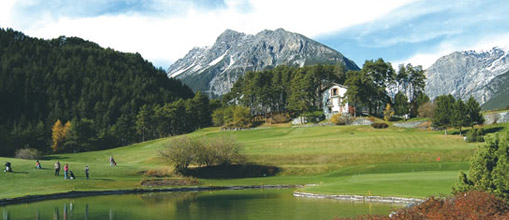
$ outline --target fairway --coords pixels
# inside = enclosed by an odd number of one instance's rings
[[[200,185],[247,185],[270,184],[315,184],[297,190],[308,192],[330,194],[347,194],[416,197],[422,198],[430,195],[449,194],[451,187],[458,178],[458,170],[468,170],[468,162],[479,143],[465,143],[459,135],[445,135],[440,131],[430,131],[402,128],[374,129],[368,126],[336,126],[296,127],[262,127],[250,130],[224,132],[217,128],[206,128],[187,135],[192,138],[211,138],[223,135],[233,136],[242,145],[250,163],[278,166],[282,170],[277,176],[258,178],[228,179],[199,179]],[[170,137],[108,150],[70,154],[49,155],[41,162],[44,169],[40,170],[35,169],[35,161],[0,157],[0,161],[11,161],[14,173],[0,173],[1,198],[9,198],[27,195],[45,194],[75,190],[97,190],[142,188],[141,181],[150,177],[143,175],[146,170],[167,170],[171,167],[160,159],[158,152],[176,137]],[[70,168],[77,176],[77,180],[64,180],[62,175],[56,178],[53,174],[53,164],[58,159],[62,165],[69,163]],[[84,166],[89,165],[91,179],[87,181],[84,177]],[[108,159],[113,154],[119,166],[110,167]],[[502,128],[507,131],[507,123]],[[166,178],[183,178],[181,177],[162,177]]]

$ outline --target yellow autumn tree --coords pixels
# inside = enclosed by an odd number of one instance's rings
[[[62,125],[62,122],[58,119],[53,126],[52,129],[52,139],[53,143],[51,147],[54,153],[60,150],[61,150],[61,146],[66,136],[69,132],[71,128],[71,122],[67,121],[65,125]]]
[[[385,110],[383,111],[384,115],[383,119],[387,122],[391,119],[394,114],[394,110],[391,107],[390,103],[387,103]]]

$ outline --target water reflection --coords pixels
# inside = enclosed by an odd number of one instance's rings
[[[358,203],[330,200],[294,198],[291,190],[241,190],[238,191],[192,192],[170,193],[158,193],[131,195],[102,196],[54,200],[2,207],[3,219],[52,219],[56,220],[91,219],[121,219],[125,220],[134,219],[248,219],[331,219],[335,217],[352,217],[365,214],[387,214],[393,209],[398,207],[385,204],[369,203]]]

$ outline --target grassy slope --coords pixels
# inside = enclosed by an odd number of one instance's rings
[[[188,135],[192,137],[214,137],[220,135],[232,135],[245,146],[245,152],[252,162],[265,165],[274,165],[284,168],[278,176],[273,177],[224,180],[200,180],[202,185],[292,184],[318,184],[318,186],[301,188],[302,191],[325,193],[388,195],[414,197],[424,197],[431,194],[445,194],[450,192],[450,187],[457,179],[458,171],[468,169],[468,160],[478,144],[467,144],[458,136],[449,135],[445,136],[440,132],[423,131],[415,129],[388,128],[380,130],[365,126],[337,126],[329,127],[294,128],[288,127],[271,127],[245,131],[221,132],[216,128],[206,128]],[[165,144],[174,138],[167,138],[104,151],[56,155],[42,162],[43,170],[35,170],[35,161],[31,161],[0,157],[0,161],[12,161],[14,173],[0,173],[1,198],[15,197],[30,194],[42,194],[75,190],[89,190],[140,187],[140,181],[145,178],[140,172],[152,169],[165,169],[166,165],[158,159],[158,150],[163,149]],[[52,166],[55,160],[70,164],[70,168],[78,176],[77,180],[64,181],[62,176],[54,178]],[[84,165],[89,165],[92,179],[87,182],[84,178]],[[109,167],[108,158],[112,154],[118,162],[118,167]],[[438,155],[441,159],[440,164],[436,161]]]

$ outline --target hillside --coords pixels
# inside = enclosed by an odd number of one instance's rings
[[[174,101],[181,98],[191,98],[195,94],[177,79],[169,79],[164,71],[156,68],[149,62],[143,59],[140,54],[125,53],[103,48],[94,43],[79,38],[63,36],[53,40],[44,40],[30,37],[11,29],[0,29],[0,102],[2,106],[0,110],[0,155],[12,155],[16,149],[24,147],[36,148],[42,151],[50,151],[51,129],[58,119],[63,123],[73,120],[76,129],[83,129],[77,134],[75,145],[87,145],[82,149],[90,150],[118,146],[138,141],[139,137],[135,133],[135,121],[137,113],[144,104],[161,104]]]
[[[498,76],[493,79],[486,87],[488,89],[492,91],[495,95],[488,101],[482,105],[482,109],[484,110],[499,109],[507,108],[509,105],[509,71],[504,74]]]
[[[265,30],[255,35],[249,35],[231,30],[227,30],[219,36],[212,47],[198,48],[194,48],[184,57],[178,60],[168,68],[168,76],[180,79],[195,91],[201,91],[206,92],[211,96],[220,96],[229,92],[236,80],[248,71],[260,71],[282,65],[299,66],[318,64],[333,64],[340,62],[344,64],[346,70],[359,70],[358,66],[352,61],[345,57],[340,53],[326,46],[299,34],[286,31],[282,29],[278,29],[274,31]]]

